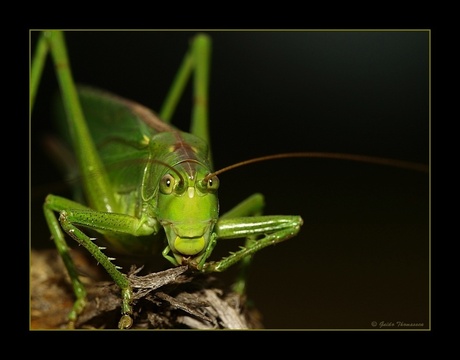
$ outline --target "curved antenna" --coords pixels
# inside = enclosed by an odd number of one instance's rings
[[[64,143],[57,137],[50,135],[43,136],[42,143],[45,150],[64,176],[67,183],[77,182],[79,177],[77,169],[78,167],[75,157]],[[180,172],[174,168],[174,166],[160,160],[154,159],[127,159],[122,161],[117,160],[116,162],[103,165],[107,169],[114,169],[126,167],[128,165],[139,163],[156,163],[164,166],[169,169],[177,175],[182,183],[184,179]],[[136,143],[130,142],[118,137],[111,137],[103,143],[97,146],[102,147],[107,143],[115,140],[119,142],[122,142],[135,148],[140,149],[136,147]],[[97,172],[93,172],[90,176],[98,176]],[[194,161],[192,158],[188,161]]]
[[[126,159],[128,160],[118,161],[110,164],[106,164],[105,167],[108,171],[115,170],[118,168],[122,168],[133,165],[137,163],[145,164],[150,163],[155,163],[163,166],[169,169],[170,171],[175,173],[178,177],[180,182],[184,183],[184,179],[181,173],[171,165],[167,163],[160,160],[154,159],[147,159],[149,160],[141,159]],[[98,176],[97,172],[92,174],[94,176]],[[72,181],[72,179],[69,180]]]
[[[324,158],[353,161],[360,162],[383,165],[392,166],[422,172],[428,172],[429,168],[426,164],[412,162],[387,158],[354,154],[341,153],[323,152],[292,152],[290,153],[282,153],[258,157],[239,162],[225,167],[207,175],[203,180],[206,181],[213,176],[216,176],[224,172],[243,166],[259,162],[277,159],[290,158]]]

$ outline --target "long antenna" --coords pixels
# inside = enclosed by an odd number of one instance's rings
[[[397,167],[416,171],[425,172],[429,172],[429,166],[425,164],[387,158],[354,154],[324,152],[293,152],[289,153],[282,153],[258,157],[239,162],[220,169],[206,176],[204,181],[206,181],[213,176],[215,176],[227,171],[243,166],[259,162],[277,159],[292,158],[324,158],[362,162]]]

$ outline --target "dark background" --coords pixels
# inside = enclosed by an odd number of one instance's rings
[[[266,214],[299,214],[304,218],[304,224],[299,235],[285,242],[263,250],[255,256],[249,279],[249,294],[263,315],[265,326],[272,329],[373,329],[372,321],[391,323],[389,328],[398,329],[398,322],[422,323],[424,328],[430,328],[430,278],[429,175],[404,169],[325,159],[288,159],[250,165],[221,175],[220,201],[223,212],[255,191],[262,192],[266,197]],[[425,163],[429,163],[429,31],[209,31],[213,40],[210,93],[210,114],[213,155],[216,169],[248,158],[281,152],[302,151],[322,151],[365,154]],[[72,68],[76,81],[104,88],[158,110],[194,31],[71,31],[66,33]],[[50,96],[58,87],[49,62],[39,91],[31,123],[31,218],[33,247],[53,247],[40,209],[47,192],[60,193],[60,176],[39,145],[42,135],[53,130],[49,112]],[[187,129],[191,103],[188,95],[182,103],[173,121],[179,127]],[[237,243],[230,240],[217,245],[215,257],[237,248]],[[36,34],[31,32],[32,50]]]

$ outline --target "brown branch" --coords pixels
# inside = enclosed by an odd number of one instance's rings
[[[256,309],[249,309],[244,298],[223,284],[213,275],[192,273],[185,265],[142,276],[137,275],[141,269],[132,268],[128,275],[134,294],[133,311],[133,329],[247,329],[262,328],[259,314]],[[31,301],[31,329],[62,329],[67,327],[67,315],[73,304],[74,296],[65,268],[56,251],[52,250],[31,251],[30,289]],[[71,253],[80,270],[88,276],[82,277],[88,292],[88,303],[75,325],[76,328],[116,328],[120,317],[120,290],[113,282],[101,280],[105,274],[101,273],[101,268],[77,252]]]

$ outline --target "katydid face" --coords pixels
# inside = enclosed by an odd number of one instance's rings
[[[220,183],[216,176],[209,178],[205,177],[211,172],[205,167],[193,161],[185,161],[174,167],[174,171],[168,171],[160,181],[158,200],[158,219],[164,228],[167,237],[168,245],[178,264],[198,263],[210,242],[214,226],[218,218],[218,206],[217,189]]]

